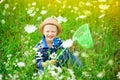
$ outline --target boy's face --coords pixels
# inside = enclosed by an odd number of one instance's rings
[[[57,27],[53,25],[45,25],[43,29],[43,34],[45,35],[46,41],[53,41],[54,37],[56,37],[56,36],[58,32]]]

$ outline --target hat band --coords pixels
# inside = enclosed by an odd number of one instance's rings
[[[58,31],[59,31],[59,29],[57,25],[53,23],[47,23],[43,25],[43,29],[45,25],[52,25],[56,26]]]

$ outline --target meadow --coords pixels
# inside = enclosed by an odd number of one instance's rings
[[[120,1],[118,0],[0,0],[0,28],[1,26],[0,33],[0,80],[119,80],[120,78],[120,14],[119,16],[120,8]],[[63,67],[62,69],[59,68],[55,68],[56,70],[46,72],[43,77],[38,75],[36,66],[35,61],[35,52],[33,49],[34,47],[41,39],[42,34],[39,31],[39,26],[42,21],[46,18],[51,16],[56,17],[56,18],[60,23],[62,27],[62,33],[57,37],[59,37],[64,41],[72,38],[72,37],[75,32],[81,25],[85,24],[89,24],[89,28],[92,36],[93,42],[93,47],[86,49],[79,45],[77,41],[76,40],[70,49],[74,52],[72,53],[77,55],[85,67],[76,71],[71,66],[67,68]]]

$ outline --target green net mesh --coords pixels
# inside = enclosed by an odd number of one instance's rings
[[[89,48],[93,47],[93,42],[89,28],[88,24],[83,24],[85,25],[80,26],[78,30],[74,33],[72,38],[75,42],[75,40],[78,41],[78,42],[81,46],[85,48]]]

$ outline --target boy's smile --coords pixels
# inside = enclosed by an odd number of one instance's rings
[[[53,25],[45,25],[43,29],[43,33],[45,37],[47,43],[53,42],[53,40],[56,36],[58,32],[57,27]]]

